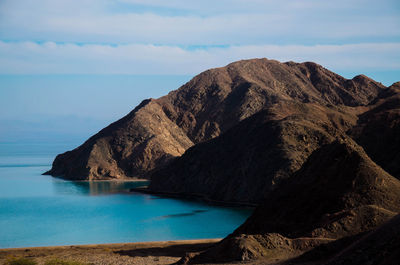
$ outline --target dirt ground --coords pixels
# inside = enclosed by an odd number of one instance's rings
[[[133,265],[171,264],[177,261],[188,252],[198,252],[206,249],[221,239],[208,239],[206,240],[192,240],[174,241],[154,242],[132,243],[110,244],[86,245],[65,246],[45,247],[20,248],[6,249],[0,249],[0,264],[5,264],[6,260],[14,257],[18,258],[23,257],[35,260],[39,265],[44,263],[49,260],[57,258],[62,260],[75,261],[97,265],[116,265],[135,264]]]
[[[222,239],[203,239],[201,240],[190,240],[170,241],[110,244],[81,245],[63,246],[41,247],[18,248],[0,249],[0,264],[5,264],[8,259],[15,258],[27,258],[36,261],[38,265],[42,265],[47,261],[55,259],[59,259],[65,261],[76,261],[91,265],[161,265],[172,264],[178,261],[187,253],[194,253],[203,251]],[[251,264],[263,265],[272,264],[280,264],[281,259],[268,259],[248,262],[224,263],[224,265]]]

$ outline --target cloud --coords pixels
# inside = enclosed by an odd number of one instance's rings
[[[340,0],[333,2],[310,0],[276,1],[246,0],[195,1],[131,0],[84,0],[80,1],[60,0],[3,0],[0,4],[0,38],[4,40],[23,41],[27,40],[36,41],[111,43],[117,44],[130,43],[169,45],[248,45],[272,43],[277,44],[297,44],[373,42],[397,42],[400,38],[399,6],[393,1],[384,1],[360,0],[350,1]],[[162,9],[173,9],[166,14]]]
[[[400,34],[400,7],[397,0],[340,0],[336,1],[302,0],[281,1],[273,0],[206,0],[202,1],[162,0],[82,0],[78,1],[62,0],[1,0],[0,5],[0,41],[0,73],[117,73],[140,74],[194,74],[211,67],[221,66],[239,59],[258,57],[266,57],[280,60],[315,61],[333,69],[347,69],[352,72],[367,69],[398,69]]]
[[[105,45],[91,44],[79,45],[71,43],[63,43],[47,42],[43,43],[25,42],[8,42],[0,41],[0,73],[5,74],[136,74],[196,74],[206,69],[225,65],[233,61],[248,58],[265,57],[282,61],[314,61],[335,71],[396,70],[400,70],[400,43],[380,43],[333,45],[314,45],[310,46],[300,45],[246,45],[208,48],[188,49],[176,46],[132,44],[116,45]]]

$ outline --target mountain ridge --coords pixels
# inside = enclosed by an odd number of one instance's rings
[[[168,192],[182,194],[201,194],[208,199],[231,202],[244,203],[259,203],[269,191],[273,190],[281,181],[287,178],[298,169],[311,153],[322,145],[333,141],[342,134],[342,130],[335,128],[334,122],[328,118],[346,120],[347,126],[339,123],[335,126],[344,126],[350,128],[350,124],[355,123],[355,117],[343,117],[340,113],[311,104],[300,106],[302,111],[307,111],[303,115],[298,113],[279,120],[271,119],[270,111],[266,110],[257,113],[241,122],[220,136],[203,143],[198,144],[188,149],[182,156],[175,159],[164,167],[154,171],[151,176],[151,182],[149,190],[156,192]],[[328,114],[325,116],[319,113]]]
[[[186,264],[199,264],[211,262],[228,262],[244,260],[255,260],[272,259],[279,255],[285,259],[298,256],[305,252],[310,251],[321,245],[336,243],[340,246],[332,252],[323,253],[323,259],[329,259],[358,240],[363,234],[371,231],[382,225],[400,212],[400,181],[383,170],[370,159],[361,147],[349,138],[345,137],[323,146],[314,152],[292,178],[281,184],[280,188],[270,193],[264,201],[242,225],[222,241],[199,255],[185,260]],[[316,262],[313,256],[305,257],[307,262]],[[300,265],[305,262],[304,258],[299,260]],[[287,264],[297,264],[295,260]],[[315,264],[324,264],[320,261]]]
[[[267,106],[286,100],[296,100],[306,103],[317,103],[321,105],[364,106],[374,99],[385,86],[364,76],[358,76],[352,79],[346,79],[314,63],[281,63],[277,61],[265,59],[252,59],[235,62],[224,67],[208,70],[200,74],[178,89],[161,98],[146,100],[125,117],[107,127],[109,131],[104,129],[77,148],[56,157],[51,168],[46,174],[76,180],[119,179],[138,177],[148,177],[148,173],[154,169],[164,165],[173,158],[182,155],[190,146],[216,137],[241,121],[262,110]],[[126,131],[118,130],[115,124],[119,124]]]

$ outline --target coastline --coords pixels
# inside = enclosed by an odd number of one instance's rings
[[[131,187],[130,192],[134,192],[146,194],[155,195],[161,196],[169,198],[182,199],[198,201],[215,205],[230,207],[245,207],[254,208],[258,206],[259,205],[255,203],[245,202],[233,202],[223,201],[213,200],[204,196],[199,194],[187,193],[162,192],[159,192],[150,190],[146,187],[138,187],[136,188],[132,188]]]
[[[171,264],[178,261],[188,253],[193,253],[200,252],[219,242],[222,238],[215,238],[213,239],[183,240],[163,241],[148,242],[126,243],[97,244],[81,245],[54,246],[38,247],[12,248],[4,248],[0,249],[0,264],[3,264],[11,258],[27,258],[36,261],[38,265],[43,264],[48,260],[57,259],[69,261],[76,261],[84,263],[97,265],[104,264],[114,265],[137,264]]]
[[[86,179],[77,179],[77,180],[65,178],[62,176],[54,176],[45,172],[40,175],[49,176],[53,178],[66,181],[77,182],[117,182],[115,183],[122,182],[147,182],[151,181],[149,179],[141,178],[122,178],[116,179],[118,178],[112,179],[90,179],[92,180]]]

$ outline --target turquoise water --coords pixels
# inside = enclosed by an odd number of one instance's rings
[[[224,237],[230,233],[250,215],[252,209],[215,206],[197,202],[165,198],[151,195],[128,192],[129,188],[144,184],[129,182],[72,182],[41,175],[44,171],[48,170],[55,154],[72,147],[65,144],[0,144],[0,248],[60,245],[130,242]]]

